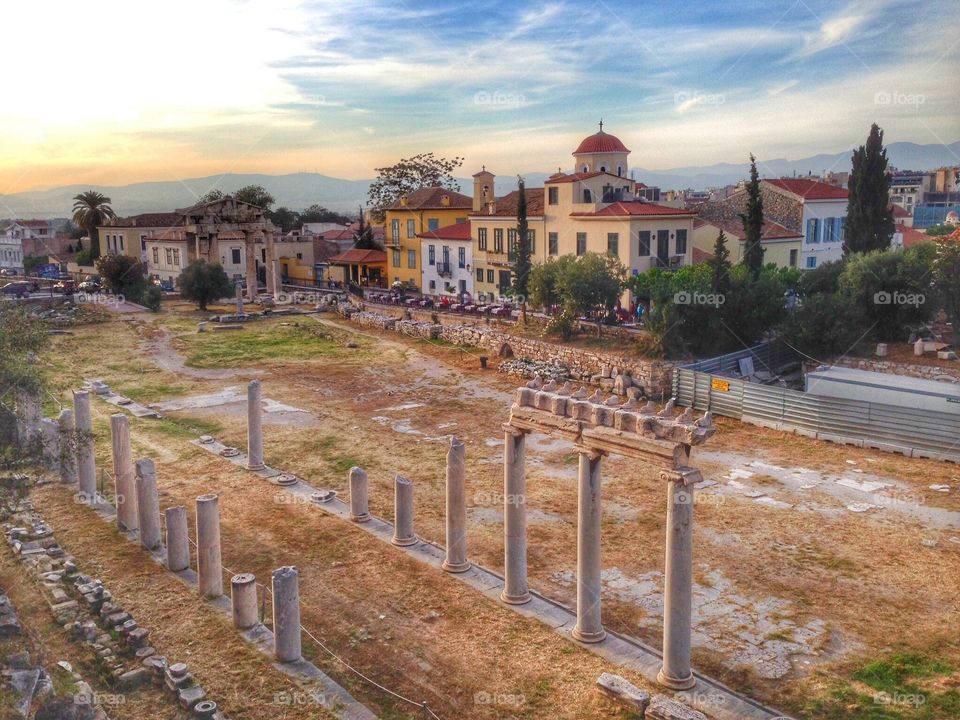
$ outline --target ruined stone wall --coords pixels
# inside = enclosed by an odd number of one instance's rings
[[[945,376],[960,380],[960,362],[956,362],[956,367],[946,367],[892,362],[881,360],[845,357],[833,361],[833,365],[889,374],[894,374],[927,379],[934,379]]]
[[[676,362],[629,357],[616,354],[571,347],[531,338],[522,337],[508,332],[504,328],[478,324],[451,324],[435,323],[429,320],[430,312],[411,311],[411,316],[427,316],[427,321],[416,319],[400,320],[379,312],[361,311],[351,305],[340,304],[338,311],[360,327],[394,331],[413,337],[476,347],[487,352],[492,357],[508,355],[540,361],[559,363],[568,368],[571,379],[587,383],[601,375],[606,380],[617,372],[630,376],[634,386],[640,386],[648,397],[662,399],[671,393],[673,370]]]

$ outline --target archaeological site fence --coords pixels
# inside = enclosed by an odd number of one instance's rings
[[[960,415],[861,401],[809,395],[804,392],[731,377],[742,358],[751,357],[757,370],[775,369],[792,360],[791,351],[768,342],[746,350],[675,368],[673,382],[673,395],[678,405],[704,410],[753,424],[834,442],[901,453],[908,456],[925,457],[960,463]]]

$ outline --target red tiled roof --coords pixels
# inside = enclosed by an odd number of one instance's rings
[[[369,264],[386,263],[386,254],[384,251],[371,249],[351,249],[330,258],[329,262],[333,264],[360,264],[365,263]]]
[[[42,220],[21,220],[15,221],[19,224],[25,227],[48,227],[51,225],[50,221]]]
[[[912,214],[902,207],[902,206],[892,203],[887,206],[891,208],[892,214],[894,218],[901,218],[912,217]]]
[[[897,226],[896,231],[902,233],[903,237],[903,247],[910,247],[926,241],[937,239],[920,230],[909,227],[901,226]]]
[[[712,257],[712,253],[706,251],[694,246],[692,249],[692,260],[693,264],[701,263],[709,261]]]
[[[471,227],[469,222],[459,222],[438,229],[434,231],[428,231],[418,234],[417,237],[428,239],[471,240]]]
[[[477,212],[471,213],[472,217],[483,216],[516,217],[519,197],[519,191],[515,190],[500,198],[496,199],[494,212],[489,212],[486,207]],[[539,217],[543,215],[544,207],[544,188],[526,188],[527,217]]]
[[[793,239],[802,238],[801,234],[771,220],[765,219],[762,226],[761,239],[766,240]],[[698,228],[708,224],[723,230],[728,235],[741,239],[745,236],[742,222],[739,218],[732,221],[703,219],[698,217],[694,221],[694,227]]]
[[[565,174],[559,173],[549,177],[545,182],[547,184],[566,183],[570,183],[592,178],[602,175],[607,175],[618,180],[627,180],[629,179],[609,172],[599,171],[593,171],[591,172],[581,172],[569,174]]]
[[[348,228],[346,229],[333,229],[325,231],[319,235],[323,240],[330,240],[332,241],[344,239],[351,239],[354,235],[354,231]]]
[[[394,201],[387,209],[394,210],[429,209],[461,208],[468,209],[472,208],[472,198],[455,191],[440,187],[426,187],[411,192],[405,195],[406,202],[403,203],[401,197]],[[449,204],[443,204],[443,196],[449,197]]]
[[[184,214],[176,212],[169,212],[165,213],[147,213],[121,218],[116,218],[108,224],[113,227],[168,227],[180,224],[184,221]]]
[[[584,139],[573,153],[574,155],[592,153],[623,152],[630,152],[616,136],[601,131]]]
[[[812,179],[781,178],[779,179],[764,179],[763,182],[807,200],[823,200],[846,199],[848,195],[848,190]]]
[[[580,212],[570,213],[571,217],[575,217],[646,216],[695,215],[689,209],[664,206],[653,203],[635,201],[633,202],[615,202],[595,212]]]

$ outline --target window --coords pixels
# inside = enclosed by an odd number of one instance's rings
[[[297,253],[296,256],[298,260],[302,260],[303,258],[302,253]]]
[[[479,282],[483,282],[484,278],[484,272],[483,268],[477,268],[476,271],[476,280]]]
[[[685,255],[687,252],[687,229],[679,229],[676,231],[675,254],[680,255]]]
[[[478,228],[478,249],[483,251],[487,251],[487,228]]]
[[[487,283],[493,284],[495,282],[494,277],[495,279],[494,270],[492,269],[488,269],[487,272]]]
[[[232,264],[241,264],[241,250],[238,248],[231,248],[231,254]]]
[[[845,222],[845,217],[840,217],[835,219],[835,223],[836,225],[834,233],[834,240],[837,242],[843,242],[844,238]]]
[[[416,233],[415,232],[415,219],[408,219],[406,223],[407,238],[414,238]]]
[[[789,253],[789,267],[797,267],[798,250],[796,249],[791,249]]]
[[[651,237],[651,231],[639,231],[639,257],[650,257]]]
[[[391,222],[391,236],[392,240],[397,241],[399,240],[400,230],[399,231],[400,223],[398,219],[393,219]]]
[[[457,224],[461,223],[466,222],[466,218],[464,217],[460,217],[462,218],[455,218],[455,223]]]
[[[428,262],[430,266],[434,266],[436,263],[436,254],[434,245],[428,245]]]
[[[619,252],[619,240],[618,233],[607,233],[607,252],[617,256]]]
[[[172,254],[174,267],[180,267],[180,249],[173,249]]]
[[[439,227],[439,220],[436,218],[429,218],[428,221],[428,231],[436,231]]]
[[[826,218],[823,220],[822,241],[825,243],[833,242],[834,224],[835,218]]]
[[[549,255],[554,256],[558,255],[558,232],[549,232],[548,235],[548,251]]]
[[[416,259],[417,255],[416,250],[411,249],[407,251],[407,265],[408,269],[416,269]]]
[[[528,228],[527,237],[530,253],[535,253],[536,249],[536,239],[535,230]]]
[[[392,266],[398,269],[401,265],[401,254],[399,249],[394,249],[392,252]]]
[[[576,252],[578,256],[585,254],[587,246],[587,234],[584,232],[577,232],[576,235]]]
[[[559,201],[558,194],[559,196],[559,188],[555,187],[548,187],[548,205],[557,205]]]
[[[435,280],[430,280],[429,284],[429,288],[431,291],[436,289],[436,284]]]
[[[167,265],[171,265],[172,263],[172,252],[170,248],[165,248],[165,260]]]
[[[810,219],[807,221],[806,234],[806,242],[809,244],[814,244],[819,242],[818,235],[818,219]]]
[[[153,263],[155,264],[159,264],[159,248],[153,246],[152,251],[152,255]]]
[[[592,195],[590,189],[586,188],[583,191],[583,203],[589,203],[593,202],[592,199]]]
[[[806,266],[808,269],[812,269],[816,267],[817,262],[817,258],[814,256],[808,256],[806,259]]]
[[[503,253],[503,228],[494,228],[494,253]]]
[[[462,269],[466,267],[466,247],[458,247],[458,267]]]
[[[516,247],[517,235],[517,230],[513,228],[509,228],[507,233],[508,245],[509,248],[513,249]]]
[[[121,252],[124,250],[124,246],[123,237],[122,235],[118,235],[119,244],[119,248]]]

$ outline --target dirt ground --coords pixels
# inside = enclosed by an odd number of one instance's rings
[[[329,317],[297,317],[258,322],[241,331],[196,334],[197,315],[182,306],[157,315],[125,316],[60,337],[43,361],[64,392],[86,378],[104,378],[114,390],[144,403],[162,403],[163,420],[132,420],[134,452],[157,460],[162,505],[187,504],[204,491],[220,493],[225,565],[264,578],[280,564],[300,567],[303,623],[357,668],[396,691],[429,703],[443,718],[554,718],[619,717],[592,687],[604,669],[646,683],[444,576],[403,557],[355,528],[303,506],[286,503],[270,486],[188,444],[201,432],[242,448],[246,441],[243,385],[254,376],[264,382],[266,463],[345,494],[348,469],[357,464],[369,472],[372,513],[392,517],[394,474],[404,474],[416,483],[416,532],[426,539],[443,543],[445,445],[452,433],[467,443],[469,554],[477,563],[502,571],[502,429],[517,379],[480,369],[476,351],[355,330]],[[719,433],[694,459],[707,478],[696,507],[694,665],[742,691],[801,717],[947,718],[960,704],[960,672],[960,471],[953,465],[828,444],[723,420]],[[665,490],[651,469],[613,456],[603,463],[604,624],[660,646]],[[576,557],[576,461],[571,445],[533,436],[528,441],[529,571],[533,588],[572,606]],[[70,552],[87,557],[149,613],[163,613],[160,587],[137,582],[133,561],[106,542],[84,537],[108,532],[54,489],[38,496]],[[417,717],[319,653],[315,662],[383,717]],[[98,401],[94,406],[98,465],[110,466],[108,416],[116,408]],[[900,657],[922,658],[884,685],[863,669],[897,664]],[[190,624],[171,623],[163,635],[170,644],[193,642]],[[923,705],[898,703],[897,691],[923,690]],[[226,685],[247,677],[239,670],[214,678]],[[230,717],[261,717],[238,708]]]

